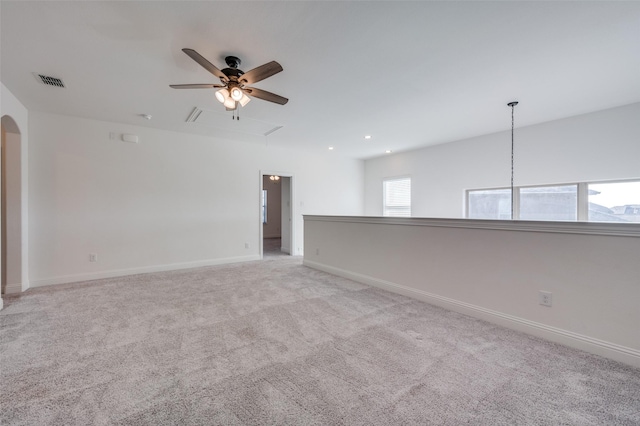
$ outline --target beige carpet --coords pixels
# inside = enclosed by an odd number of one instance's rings
[[[258,262],[143,275],[32,290],[17,298],[9,298],[0,314],[0,424],[5,425],[266,425],[430,425],[640,425],[640,370],[531,337],[417,301],[303,267],[300,258],[282,257]]]
[[[276,256],[287,256],[289,255],[281,251],[281,238],[263,238],[263,257],[270,258]]]

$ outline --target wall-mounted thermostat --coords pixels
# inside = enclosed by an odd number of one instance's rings
[[[122,141],[133,143],[138,143],[138,137],[137,135],[129,134],[122,134]]]

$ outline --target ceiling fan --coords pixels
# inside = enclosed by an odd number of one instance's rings
[[[283,105],[287,103],[289,99],[267,91],[248,86],[283,71],[282,66],[275,60],[246,72],[238,69],[241,63],[240,59],[234,56],[228,56],[224,59],[229,67],[221,70],[212,64],[205,58],[193,49],[185,48],[181,50],[212,74],[220,79],[222,84],[187,84],[169,85],[173,89],[182,89],[219,88],[215,94],[217,100],[224,104],[227,110],[236,110],[239,104],[244,107],[250,100],[249,96]]]

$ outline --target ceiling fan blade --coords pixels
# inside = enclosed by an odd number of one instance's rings
[[[243,88],[244,92],[249,95],[260,99],[276,103],[281,105],[285,105],[288,101],[288,99],[273,93],[263,90],[255,88]]]
[[[212,64],[205,58],[193,49],[185,48],[181,50],[185,53],[204,68],[214,75],[218,77],[225,82],[227,82],[228,78],[222,71]]]
[[[253,69],[243,74],[239,79],[242,84],[253,84],[269,77],[282,71],[284,71],[282,67],[277,61],[272,61],[268,63]]]
[[[212,88],[221,88],[226,86],[215,84],[178,84],[176,85],[170,85],[171,88],[178,89],[193,89]]]

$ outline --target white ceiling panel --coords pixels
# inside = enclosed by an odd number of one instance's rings
[[[490,2],[372,1],[327,2],[323,1],[225,1],[120,1],[46,2],[0,1],[0,80],[30,109],[220,137],[219,127],[184,122],[196,105],[232,118],[214,98],[212,89],[173,90],[170,84],[219,82],[180,50],[192,47],[221,69],[226,55],[240,56],[244,72],[275,59],[285,70],[254,86],[291,99],[283,106],[255,99],[240,111],[241,118],[285,127],[269,136],[270,145],[325,151],[330,144],[336,155],[364,158],[382,155],[386,148],[396,152],[509,129],[510,121],[509,101],[519,100],[517,126],[525,126],[640,101],[640,2],[594,1],[549,2],[505,1]],[[34,79],[33,72],[62,79],[66,88],[48,87]],[[247,142],[255,139],[235,130],[222,132],[224,137]],[[152,121],[144,120],[139,114],[152,114]],[[374,137],[365,142],[365,133]]]

